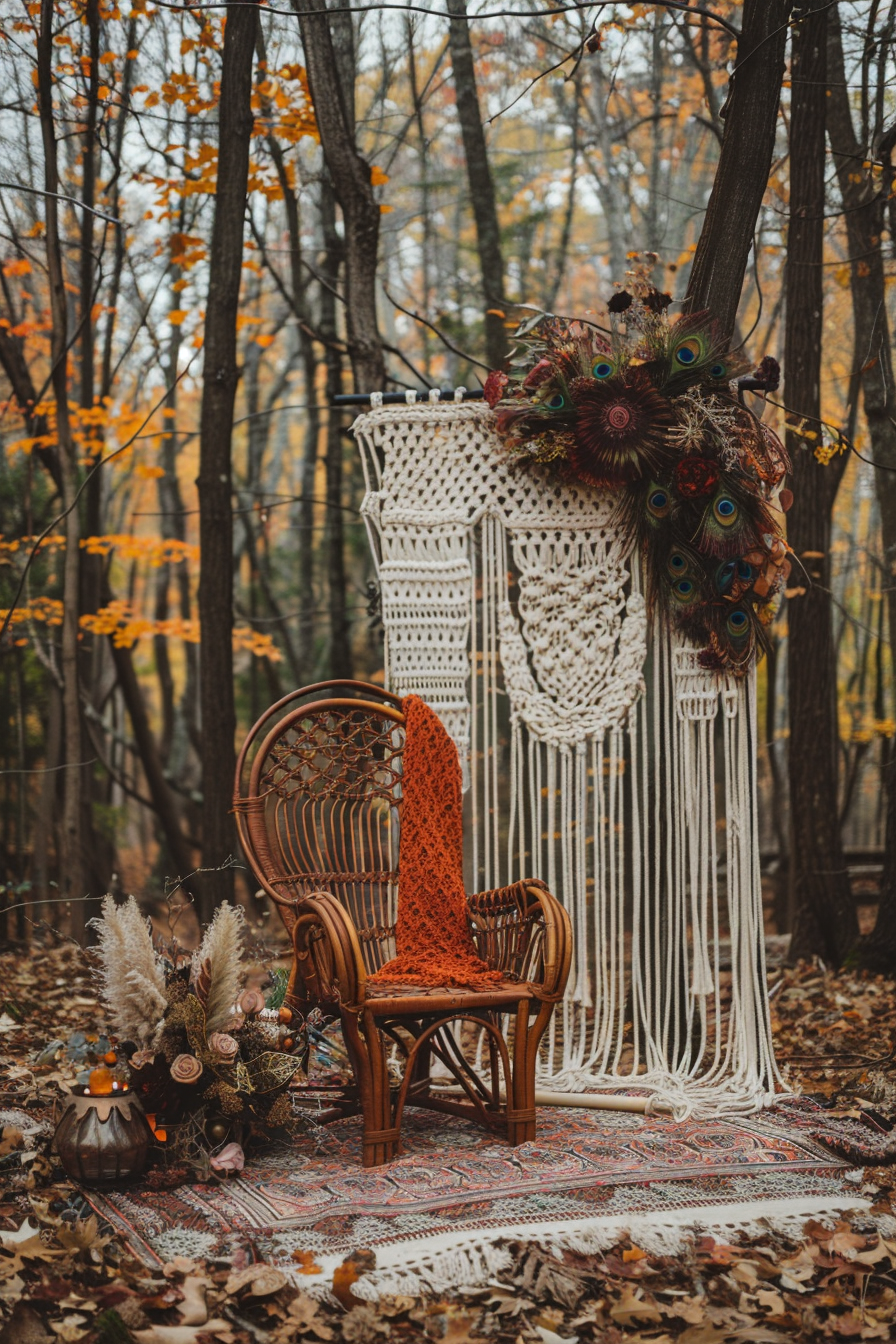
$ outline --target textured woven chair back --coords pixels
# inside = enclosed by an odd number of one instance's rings
[[[399,829],[404,722],[397,698],[360,683],[327,683],[298,691],[267,712],[249,735],[238,766],[235,806],[241,840],[265,888],[289,927],[292,901],[320,888],[330,892],[347,908],[359,933],[368,973],[395,955],[394,928],[397,908]],[[356,694],[335,697],[316,693],[347,688]]]

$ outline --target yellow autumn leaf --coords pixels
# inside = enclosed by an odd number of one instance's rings
[[[177,327],[183,323],[188,314],[187,310],[177,309],[169,311],[168,318],[170,325]]]

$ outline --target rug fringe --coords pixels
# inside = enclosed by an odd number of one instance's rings
[[[870,1211],[870,1201],[845,1193],[842,1199],[831,1197],[801,1200],[786,1199],[726,1204],[713,1209],[695,1208],[633,1216],[605,1216],[565,1223],[510,1225],[454,1237],[448,1234],[376,1248],[378,1266],[352,1285],[354,1295],[373,1302],[383,1297],[448,1292],[460,1286],[477,1287],[513,1265],[513,1258],[504,1243],[515,1241],[537,1242],[559,1258],[565,1250],[590,1255],[607,1249],[626,1236],[650,1254],[678,1254],[698,1235],[709,1233],[727,1240],[736,1235],[760,1235],[770,1230],[799,1239],[806,1220],[813,1219],[833,1226],[847,1211]],[[301,1286],[306,1291],[327,1291],[330,1279],[329,1266],[324,1264],[323,1281],[312,1287],[306,1278]]]

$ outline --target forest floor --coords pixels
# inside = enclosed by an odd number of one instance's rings
[[[449,1297],[390,1298],[371,1305],[354,1297],[350,1286],[364,1270],[363,1255],[334,1275],[334,1296],[322,1303],[297,1290],[278,1267],[260,1265],[236,1274],[179,1258],[156,1273],[139,1264],[95,1217],[76,1217],[77,1200],[47,1144],[7,1125],[0,1138],[0,1344],[130,1344],[291,1344],[295,1341],[454,1341],[489,1339],[503,1343],[641,1340],[690,1344],[836,1339],[889,1339],[896,1336],[896,1243],[879,1234],[871,1218],[858,1215],[831,1228],[808,1222],[797,1240],[772,1232],[723,1244],[706,1235],[675,1257],[649,1254],[628,1240],[597,1256],[553,1255],[534,1243],[513,1246],[514,1267],[478,1289],[460,1289]],[[804,964],[769,970],[778,1060],[793,1086],[834,1106],[833,1114],[873,1116],[885,1132],[896,1119],[896,985],[891,981]],[[22,1110],[46,1122],[74,1068],[34,1062],[50,1039],[102,1027],[89,970],[79,949],[66,942],[0,954],[0,1108]],[[896,1166],[865,1167],[855,1189],[873,1202],[872,1215],[896,1214]]]

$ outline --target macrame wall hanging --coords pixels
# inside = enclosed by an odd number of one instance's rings
[[[363,509],[379,573],[388,688],[401,695],[419,694],[437,711],[456,742],[468,787],[468,890],[496,887],[529,875],[543,878],[565,904],[574,923],[575,961],[562,1008],[541,1058],[541,1084],[564,1091],[643,1089],[679,1114],[751,1111],[769,1100],[780,1082],[774,1063],[766,991],[756,811],[756,692],[754,659],[710,657],[652,593],[630,497],[556,464],[545,437],[524,462],[499,432],[501,408],[527,408],[508,399],[507,379],[486,388],[497,410],[460,400],[384,407],[376,394],[354,425],[368,486]]]

